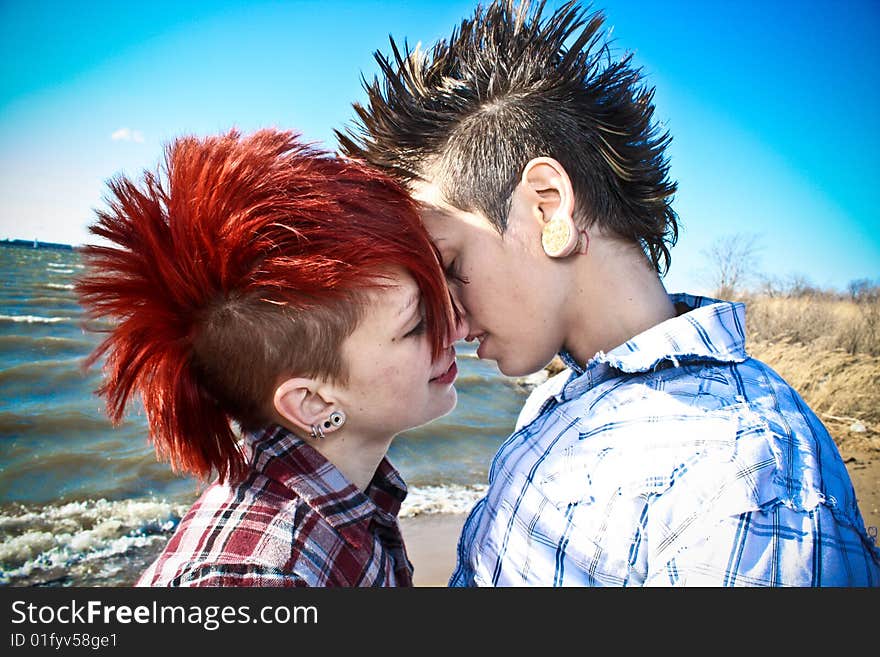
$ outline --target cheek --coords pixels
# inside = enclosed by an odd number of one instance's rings
[[[497,269],[490,263],[481,261],[469,270],[466,276],[468,282],[459,286],[461,300],[469,313],[496,315],[498,308],[506,306],[506,297],[509,291],[503,284],[507,272]]]
[[[398,381],[402,373],[400,366],[396,364],[383,366],[377,369],[378,376],[380,377],[380,381]]]
[[[466,307],[469,311],[481,317],[483,322],[490,324],[502,318],[519,316],[525,309],[532,307],[530,296],[534,287],[523,267],[500,267],[484,266],[477,269],[467,285],[463,286],[462,295]]]
[[[349,401],[352,405],[354,411],[363,413],[367,412],[372,413],[382,409],[387,409],[389,405],[399,393],[400,379],[405,373],[405,368],[402,363],[391,362],[386,354],[380,357],[363,359],[356,371],[352,372],[348,382],[350,394]]]
[[[403,360],[402,363],[384,366],[378,370],[379,386],[375,391],[382,390],[388,400],[395,403],[412,396],[415,391],[419,381],[418,376],[422,369],[421,363],[413,360]]]

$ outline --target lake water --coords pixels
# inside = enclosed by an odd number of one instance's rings
[[[138,406],[133,406],[122,425],[113,428],[104,413],[103,400],[92,393],[100,382],[100,369],[83,372],[82,362],[102,337],[90,331],[73,291],[73,279],[83,270],[78,251],[1,245],[0,250],[0,586],[115,586],[131,584],[159,551],[199,490],[196,480],[175,475],[167,464],[158,462],[147,439],[147,424]],[[491,458],[512,429],[519,409],[536,380],[505,378],[492,363],[476,359],[474,344],[457,343],[459,357],[458,406],[450,415],[399,436],[392,445],[388,457],[406,479],[410,492],[402,510],[403,517],[424,513],[465,512],[482,495]]]

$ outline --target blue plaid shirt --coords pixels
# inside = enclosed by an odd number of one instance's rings
[[[568,369],[533,390],[520,415],[516,430],[493,458],[487,495],[476,504],[462,529],[452,586],[880,586],[880,552],[867,533],[848,472],[829,433],[801,398],[772,368],[746,355],[743,305],[684,295],[670,297],[685,312],[646,331],[608,353],[600,352],[583,368],[563,353]]]

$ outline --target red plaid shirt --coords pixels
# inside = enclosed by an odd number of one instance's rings
[[[249,440],[251,473],[238,485],[211,485],[184,516],[162,553],[142,575],[136,586],[347,586],[412,586],[412,565],[408,559],[396,516],[406,495],[406,485],[387,459],[382,460],[366,492],[361,491],[334,466],[309,445],[281,427],[273,426]]]

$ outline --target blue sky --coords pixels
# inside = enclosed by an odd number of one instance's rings
[[[80,244],[90,240],[86,228],[103,199],[106,180],[120,171],[132,175],[156,165],[164,144],[183,133],[210,134],[236,127],[246,132],[268,126],[294,129],[333,150],[333,129],[351,124],[351,102],[364,98],[359,76],[374,74],[373,50],[388,51],[388,36],[431,44],[472,13],[476,1],[216,2],[54,2],[3,0],[0,4],[0,236]],[[612,0],[592,6],[604,10],[616,53],[631,52],[655,91],[656,118],[672,135],[670,173],[680,186],[673,204],[681,220],[681,233],[666,280],[667,289],[703,291],[706,247],[717,237],[738,233],[753,235],[760,247],[758,273],[781,279],[801,275],[818,286],[842,288],[855,278],[880,279],[880,215],[876,201],[880,171],[880,115],[880,3],[875,0],[707,2]]]

